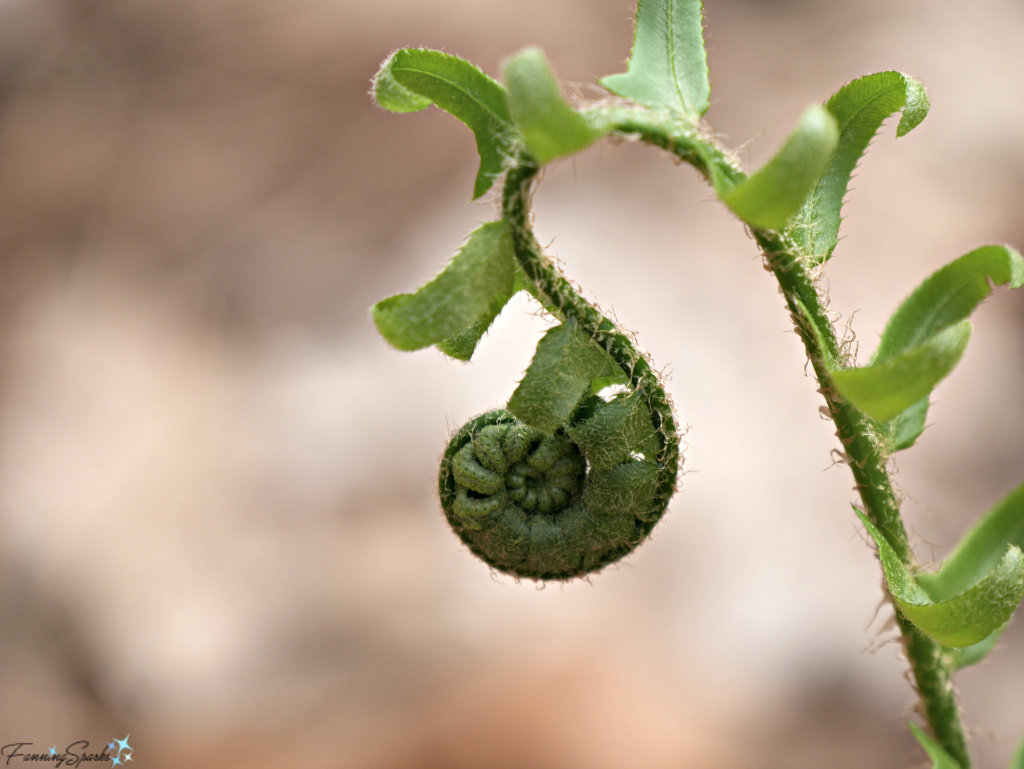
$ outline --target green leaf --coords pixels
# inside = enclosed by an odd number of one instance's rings
[[[897,130],[897,137],[905,135],[920,123],[928,113],[930,105],[927,93],[919,82],[899,72],[889,71],[869,75],[850,82],[829,99],[825,106],[838,122],[839,142],[836,151],[793,223],[791,231],[799,247],[814,265],[829,259],[838,241],[842,207],[852,173],[869,144],[887,117],[902,108],[903,114]]]
[[[474,188],[474,199],[484,194],[503,171],[503,159],[508,153],[514,131],[504,88],[474,65],[456,56],[429,49],[400,49],[385,60],[373,81],[373,96],[380,106],[393,112],[409,112],[424,109],[432,103],[456,117],[468,126],[474,134],[481,162]]]
[[[708,110],[710,89],[703,35],[702,2],[698,0],[639,0],[633,48],[626,72],[601,78],[601,83],[612,92],[654,109],[666,109],[695,122]]]
[[[803,115],[797,127],[777,154],[754,175],[722,196],[722,200],[744,221],[756,227],[781,231],[790,217],[797,211],[813,188],[835,149],[838,136],[835,119],[822,107],[810,107]]]
[[[507,62],[504,72],[511,115],[523,134],[525,144],[538,163],[543,164],[557,158],[583,150],[610,131],[610,125],[604,128],[597,126],[569,106],[562,94],[557,81],[542,51],[537,48],[527,48]]]
[[[949,263],[931,275],[903,302],[887,323],[878,347],[867,367],[837,372],[833,379],[842,394],[867,413],[884,424],[878,429],[893,452],[913,445],[924,429],[930,391],[955,365],[961,355],[944,343],[936,345],[942,334],[948,334],[947,343],[966,332],[954,331],[992,291],[992,283],[1017,288],[1024,284],[1024,261],[1017,252],[1007,246],[992,245],[979,248]],[[899,403],[910,403],[905,410],[892,412],[891,400],[896,396]],[[889,407],[879,410],[877,402],[884,390]],[[939,352],[945,344],[946,353]]]
[[[938,571],[932,574],[920,574],[917,579],[935,601],[940,601],[961,593],[980,581],[996,567],[1010,546],[1015,546],[1024,549],[1024,485],[1021,485],[995,505],[964,537]]]
[[[516,263],[514,284],[510,294],[497,294],[489,309],[468,327],[454,336],[437,343],[437,348],[444,354],[452,358],[463,361],[469,361],[474,353],[480,341],[513,296],[524,290],[534,298],[551,314],[557,316],[557,309],[545,302],[537,290],[533,282],[527,278],[518,263]],[[612,378],[607,384],[614,384],[629,381],[623,374]]]
[[[989,653],[995,649],[1002,634],[1005,630],[1009,623],[1007,623],[997,629],[984,640],[972,645],[958,649],[946,649],[951,658],[954,669],[961,669],[981,662]]]
[[[924,573],[917,575],[918,582],[934,601],[942,601],[964,592],[979,582],[997,566],[1009,547],[1014,546],[1024,548],[1024,485],[1021,485],[993,507],[967,534],[937,572],[930,574]],[[978,644],[954,652],[953,661],[957,669],[978,663],[993,650],[1006,626],[1004,625]]]
[[[646,442],[655,434],[651,412],[642,389],[631,394],[619,396],[598,406],[595,414],[579,424],[567,428],[568,435],[580,448],[593,469],[606,469],[627,461],[632,451]]]
[[[891,453],[911,447],[924,430],[929,406],[929,397],[925,397],[886,423],[878,425],[878,429]]]
[[[612,375],[618,368],[607,352],[576,326],[575,320],[569,317],[564,323],[549,330],[539,342],[536,353],[523,379],[509,401],[508,410],[525,423],[548,434],[552,434],[566,422],[583,395],[589,390],[593,379]]]
[[[949,374],[960,360],[970,337],[971,325],[969,321],[961,321],[928,339],[923,343],[891,358],[863,367],[844,369],[832,372],[833,382],[844,398],[876,421],[887,422],[914,406],[931,392],[937,384]]]
[[[469,326],[455,335],[437,343],[438,350],[449,357],[463,361],[469,361],[475,352],[477,345],[510,300],[521,291],[526,291],[537,299],[536,287],[525,275],[517,262],[515,268],[515,278],[511,293],[497,293],[488,310]]]
[[[513,295],[513,292],[496,294],[489,308],[470,325],[460,332],[437,343],[436,347],[444,354],[456,360],[470,361],[481,339],[504,308]]]
[[[451,338],[464,332],[492,312],[497,302],[510,296],[514,286],[515,264],[513,256],[511,235],[505,221],[484,224],[472,233],[466,243],[436,278],[412,294],[399,294],[378,302],[372,309],[372,317],[382,336],[397,349],[410,351],[441,343],[457,347]]]
[[[930,337],[967,318],[980,303],[992,293],[992,284],[1001,285],[1008,284],[1011,289],[1024,285],[1024,259],[1013,249],[998,244],[979,248],[949,263],[928,277],[900,306],[888,322],[872,360],[879,361],[890,359],[911,348],[921,344]]]
[[[908,726],[928,755],[932,762],[932,769],[961,769],[960,765],[930,736],[921,729],[915,723],[909,722]]]
[[[993,570],[968,590],[945,600],[936,602],[913,576],[881,532],[858,509],[857,514],[876,543],[890,593],[899,609],[914,625],[944,646],[960,648],[979,643],[1008,621],[1024,594],[1024,558],[1019,547],[1011,546]]]
[[[584,504],[595,516],[635,516],[641,520],[650,520],[657,509],[655,505],[658,469],[656,462],[628,459],[623,463],[608,468],[594,469],[588,475],[583,497]]]

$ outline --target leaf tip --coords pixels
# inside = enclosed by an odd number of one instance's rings
[[[526,147],[537,162],[542,164],[582,150],[610,131],[610,124],[589,120],[566,101],[556,77],[545,54],[538,47],[527,47],[511,57],[503,66],[511,116],[521,132]]]
[[[825,107],[814,105],[805,110],[797,126],[777,153],[752,176],[720,197],[742,220],[755,227],[780,231],[801,208],[826,167],[838,143],[839,133],[837,121]]]
[[[918,126],[926,117],[930,109],[930,98],[923,84],[910,76],[902,75],[905,85],[905,101],[900,121],[896,131],[897,138],[904,136]]]
[[[399,83],[392,73],[392,68],[396,60],[409,49],[397,49],[386,58],[371,80],[371,86],[370,95],[373,102],[378,106],[390,112],[401,113],[415,112],[424,109],[432,103],[431,99],[416,93]]]

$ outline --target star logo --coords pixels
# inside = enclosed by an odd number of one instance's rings
[[[118,765],[122,763],[119,757],[115,756],[111,758],[112,762],[112,766],[114,766]]]
[[[125,762],[133,760],[131,754],[126,752],[124,760]]]
[[[118,753],[127,750],[133,750],[128,743],[129,733],[123,740],[119,740],[115,738],[115,741],[118,745]]]
[[[49,748],[50,754],[52,756],[57,755],[57,751],[55,746]]]

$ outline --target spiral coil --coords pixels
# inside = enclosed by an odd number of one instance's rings
[[[669,496],[659,492],[658,436],[648,409],[636,407],[643,401],[623,394],[608,401],[591,396],[580,405],[567,425],[550,436],[526,425],[506,410],[493,410],[471,420],[452,437],[442,459],[439,476],[440,501],[451,526],[473,553],[498,571],[536,580],[566,580],[596,571],[628,554],[641,543],[665,511]],[[608,420],[625,405],[647,416],[647,430],[623,432],[621,420]],[[618,434],[597,435],[611,422],[620,426]],[[610,443],[621,448],[610,452]]]

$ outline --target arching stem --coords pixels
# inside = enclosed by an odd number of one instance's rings
[[[658,464],[658,495],[667,501],[674,493],[679,459],[678,436],[672,407],[657,375],[644,355],[638,350],[629,336],[581,295],[549,258],[545,257],[529,226],[529,212],[532,184],[540,169],[529,157],[524,154],[515,157],[506,177],[503,196],[503,215],[511,227],[515,255],[526,276],[533,282],[543,303],[564,319],[572,318],[578,327],[606,351],[627,376],[632,387],[644,393],[652,414],[659,441]],[[644,533],[654,527],[653,521]]]
[[[833,420],[856,483],[866,514],[883,532],[904,563],[912,567],[915,561],[887,468],[888,453],[865,415],[843,400],[830,388],[826,360],[840,360],[839,344],[810,274],[796,248],[776,232],[753,230],[753,234],[779,284]],[[938,743],[965,769],[972,767],[964,730],[951,680],[952,662],[940,645],[917,629],[893,606],[921,701],[923,712]],[[611,122],[620,134],[631,135],[667,150],[692,165],[715,186],[738,183],[747,177],[732,157],[711,139],[691,126],[681,125],[645,110],[626,108],[605,108],[591,113]]]

